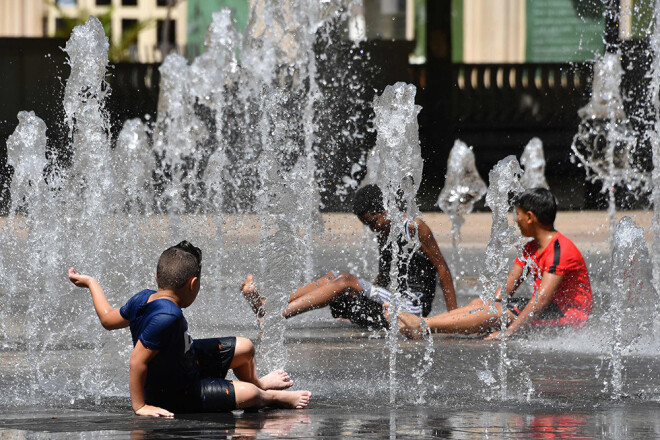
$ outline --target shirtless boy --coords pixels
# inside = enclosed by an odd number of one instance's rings
[[[391,248],[387,245],[391,224],[384,209],[382,191],[375,185],[367,185],[356,192],[353,211],[360,221],[376,234],[379,246],[379,272],[373,283],[350,273],[330,272],[313,282],[297,289],[289,295],[288,305],[282,313],[286,319],[314,309],[330,306],[333,317],[349,319],[353,323],[366,327],[377,328],[387,327],[387,320],[382,311],[382,304],[391,300],[392,294],[388,289],[390,282],[390,268],[393,260]],[[418,237],[420,246],[407,264],[399,259],[399,286],[403,303],[401,309],[417,316],[426,316],[430,313],[438,277],[439,278],[447,310],[456,309],[456,298],[451,274],[444,258],[430,229],[421,218],[404,220],[405,235],[398,238],[396,247],[401,253],[405,244]],[[252,276],[248,275],[247,280],[241,285],[241,289],[256,315],[262,316],[267,308],[265,298],[261,297],[255,287]]]

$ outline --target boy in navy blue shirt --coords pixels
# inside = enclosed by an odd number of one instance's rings
[[[156,277],[158,290],[143,290],[135,295],[120,309],[112,308],[97,280],[87,275],[79,274],[71,267],[68,278],[77,286],[89,288],[96,312],[104,328],[112,330],[130,326],[134,347],[130,361],[129,386],[133,410],[138,415],[161,417],[174,417],[171,411],[187,412],[229,411],[240,408],[257,408],[267,406],[276,406],[300,409],[308,405],[311,395],[310,391],[285,391],[294,384],[283,370],[275,371],[261,378],[257,376],[253,345],[250,340],[240,337],[213,338],[193,340],[187,332],[188,326],[181,309],[191,305],[199,292],[202,254],[200,249],[184,241],[163,252],[158,262]],[[231,367],[238,381],[225,381],[225,376]]]

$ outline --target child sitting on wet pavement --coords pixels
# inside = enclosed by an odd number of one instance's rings
[[[393,251],[388,240],[392,224],[384,207],[382,191],[375,185],[366,185],[356,192],[353,211],[360,221],[376,234],[379,246],[378,259],[378,276],[371,282],[354,274],[333,271],[289,294],[288,303],[281,315],[287,319],[311,310],[329,306],[333,317],[347,319],[360,326],[370,328],[386,328],[388,323],[382,312],[383,302],[391,300],[392,294],[388,289],[394,252],[398,252],[398,284],[402,300],[402,309],[417,315],[426,316],[430,313],[436,289],[436,281],[439,279],[447,310],[456,309],[456,300],[453,282],[449,268],[429,227],[420,217],[403,220],[403,236],[396,237]],[[255,285],[252,274],[241,285],[241,291],[259,318],[265,314],[266,297],[262,297]],[[402,258],[404,247],[412,242],[416,236],[419,241],[419,248],[408,258]]]
[[[253,343],[243,337],[225,337],[193,340],[188,333],[188,325],[181,309],[190,306],[197,297],[200,287],[201,264],[202,254],[200,249],[184,241],[163,251],[158,261],[156,277],[158,290],[144,290],[136,294],[120,309],[112,308],[97,280],[90,276],[77,273],[72,267],[69,271],[69,278],[76,286],[89,288],[97,315],[105,329],[112,330],[130,326],[134,347],[130,360],[129,387],[133,411],[138,415],[161,417],[174,417],[173,412],[208,412],[271,406],[301,409],[308,405],[312,393],[306,390],[296,391],[285,390],[293,385],[287,373],[278,369],[259,379],[257,374]],[[225,376],[231,368],[238,380],[226,381]]]
[[[515,261],[506,283],[506,293],[512,295],[524,279],[524,275],[532,273],[534,280],[534,291],[531,298],[512,298],[507,301],[507,336],[511,336],[527,325],[555,326],[570,325],[576,328],[582,327],[586,322],[592,310],[592,294],[588,272],[584,259],[574,243],[554,228],[557,206],[556,199],[548,189],[536,188],[526,191],[518,197],[515,203],[516,221],[523,236],[534,238],[524,246],[521,255]],[[422,318],[404,312],[400,313],[400,332],[411,338],[421,338],[426,330],[421,327],[423,319],[431,332],[468,334],[488,331],[501,325],[501,289],[497,290],[493,303],[485,303],[478,298],[461,308],[427,318]],[[486,339],[501,338],[500,331],[494,331]],[[384,306],[386,314],[388,305]]]

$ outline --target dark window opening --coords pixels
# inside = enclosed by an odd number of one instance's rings
[[[64,19],[60,18],[56,18],[55,21],[55,33],[57,34],[61,34],[59,33],[64,32],[67,27],[65,23]]]
[[[176,41],[176,21],[170,20],[169,27],[167,37],[167,42],[172,45],[174,45]],[[159,46],[163,44],[163,29],[165,25],[165,20],[158,20],[157,25],[157,41]]]
[[[121,24],[121,30],[122,34],[124,34],[129,31],[133,30],[137,27],[138,20],[134,19],[122,19]]]
[[[102,6],[111,5],[111,0],[96,0],[96,5],[98,6]]]
[[[122,5],[125,6],[137,6],[137,0],[122,0]]]

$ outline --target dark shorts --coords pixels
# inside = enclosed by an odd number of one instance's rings
[[[160,392],[151,393],[147,392],[147,403],[159,406],[176,413],[195,412],[207,412],[230,411],[236,409],[236,401],[233,383],[225,378],[234,356],[236,341],[236,337],[219,337],[221,338],[195,339],[191,348],[200,373],[200,379],[181,393],[172,393],[165,389]]]
[[[545,307],[545,309],[538,316],[534,315],[534,319],[548,320],[549,319],[557,319],[562,318],[564,314],[555,303],[552,302]],[[517,317],[522,311],[530,301],[530,298],[510,298],[507,302],[507,309],[513,313]]]
[[[382,305],[368,299],[361,295],[346,295],[336,299],[330,305],[330,309],[333,317],[348,319],[353,323],[360,326],[372,329],[388,328],[388,322],[382,311]]]

